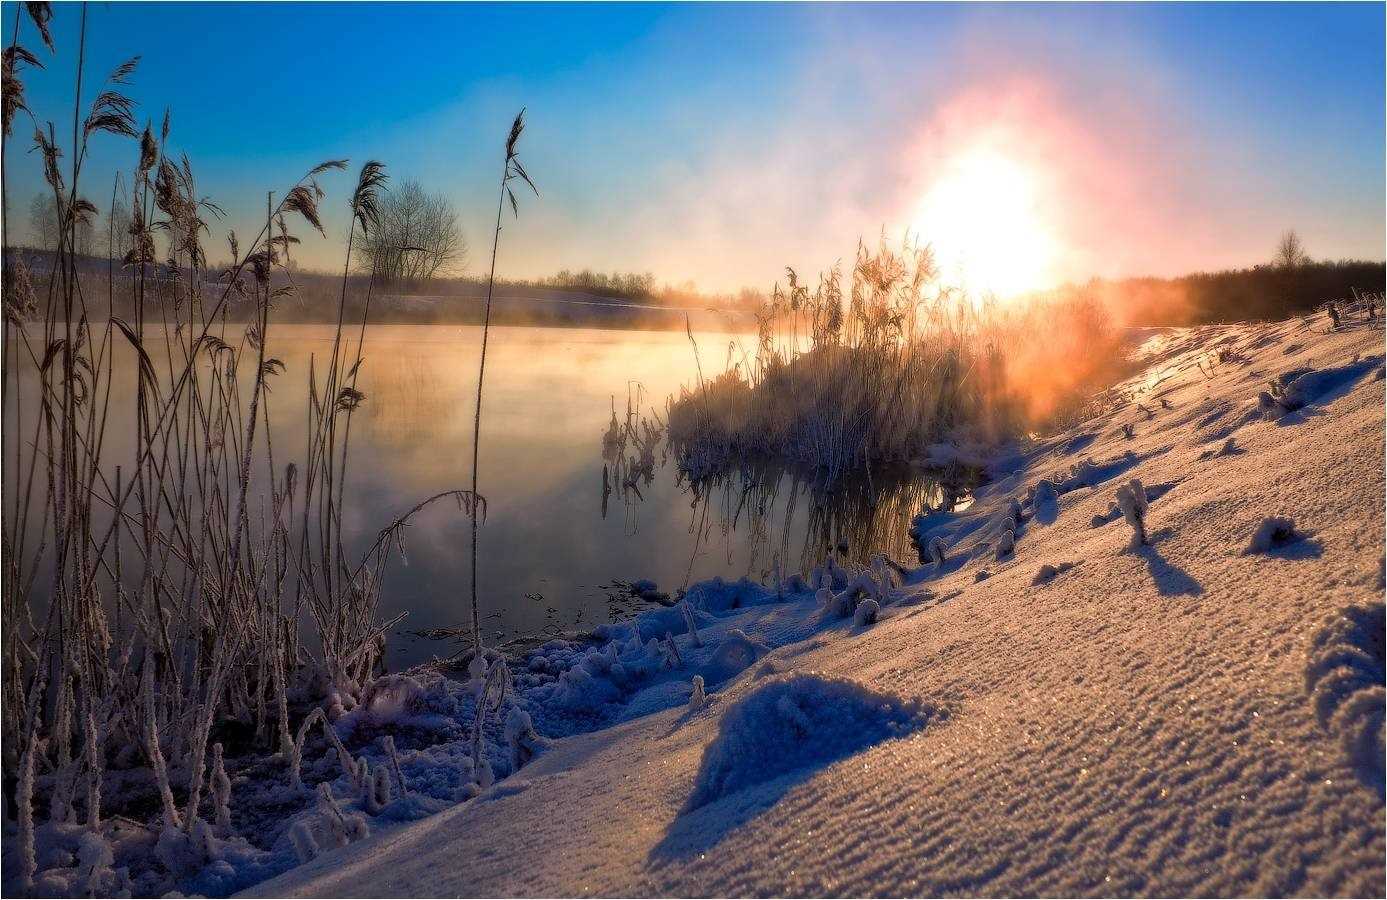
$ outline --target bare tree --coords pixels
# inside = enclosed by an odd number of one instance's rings
[[[36,194],[31,201],[29,211],[29,224],[32,239],[40,249],[56,249],[59,227],[59,220],[55,201],[52,196],[41,192]]]
[[[389,281],[406,282],[425,281],[460,269],[466,260],[467,244],[452,203],[441,193],[428,194],[416,180],[405,180],[382,197],[379,204],[379,227],[367,235],[357,253],[362,267]]]
[[[100,249],[97,245],[96,236],[97,232],[95,220],[100,215],[94,205],[86,200],[84,209],[80,201],[73,236],[75,252],[79,255],[91,255]]]
[[[1297,269],[1305,265],[1310,261],[1303,244],[1296,230],[1288,230],[1281,236],[1273,262],[1276,267],[1284,269]]]
[[[116,199],[108,215],[108,219],[95,248],[97,253],[108,252],[117,260],[122,260],[132,247],[130,212],[123,200]]]

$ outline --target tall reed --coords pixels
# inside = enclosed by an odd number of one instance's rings
[[[508,199],[514,215],[518,219],[518,204],[509,183],[518,177],[538,196],[536,187],[517,156],[517,145],[524,128],[524,111],[523,107],[514,120],[506,141],[502,177],[500,185],[483,324],[474,424],[471,495],[479,498],[478,487],[479,453],[484,381],[497,256],[505,203]],[[479,607],[477,587],[478,561],[478,512],[485,507],[474,504],[471,510],[471,611],[474,656],[481,652],[482,646],[479,619]]]

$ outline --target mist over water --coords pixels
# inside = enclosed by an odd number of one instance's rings
[[[778,559],[787,573],[819,560],[831,546],[858,560],[880,551],[907,562],[915,554],[908,533],[911,516],[943,499],[937,487],[912,472],[877,472],[871,482],[841,484],[828,503],[810,475],[754,463],[694,486],[680,479],[661,441],[652,471],[624,487],[616,465],[603,458],[603,437],[614,411],[624,421],[628,399],[640,398],[639,416],[663,421],[667,398],[698,379],[690,337],[682,332],[502,326],[492,328],[485,390],[479,487],[488,507],[480,534],[479,597],[485,642],[493,646],[581,632],[639,609],[642,603],[614,581],[652,580],[668,595],[704,577],[768,577]],[[473,326],[387,324],[368,327],[358,386],[366,398],[353,418],[342,527],[350,559],[365,551],[384,528],[427,496],[470,485],[471,433],[481,329]],[[467,627],[470,519],[446,501],[422,510],[405,531],[405,557],[388,565],[381,592],[382,620],[406,614],[389,635],[387,661],[392,670],[453,653],[463,641],[418,637],[413,631]],[[272,325],[266,354],[285,362],[267,398],[276,470],[302,457],[308,371],[332,354],[333,326],[317,324]],[[113,370],[107,460],[128,465],[133,444],[134,365],[128,349],[118,345]],[[705,370],[717,372],[729,347],[751,348],[756,336],[695,331]],[[258,516],[269,501],[252,493],[251,515]],[[238,340],[241,326],[227,326],[227,341]],[[604,499],[603,465],[609,466],[609,491]],[[127,578],[138,578],[138,565],[128,562]],[[6,485],[17,483],[6,458]],[[35,589],[46,594],[42,567]]]

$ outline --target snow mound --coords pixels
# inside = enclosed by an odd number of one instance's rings
[[[941,714],[932,707],[874,691],[850,679],[813,673],[799,673],[769,680],[731,706],[722,718],[719,735],[705,750],[692,793],[682,811],[686,814],[751,786],[798,771],[811,769],[845,758],[876,744],[920,730]]]
[[[1312,639],[1306,670],[1306,686],[1315,712],[1321,724],[1341,741],[1348,763],[1361,781],[1382,791],[1384,787],[1384,756],[1387,752],[1384,731],[1384,604],[1379,602],[1368,606],[1351,606],[1336,614]]]

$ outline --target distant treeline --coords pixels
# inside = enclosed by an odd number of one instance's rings
[[[1058,294],[1085,294],[1101,300],[1124,322],[1141,326],[1190,325],[1253,320],[1275,320],[1310,311],[1329,301],[1351,298],[1354,293],[1382,293],[1387,285],[1387,269],[1382,262],[1347,260],[1339,261],[1307,261],[1293,266],[1259,265],[1251,268],[1185,275],[1177,278],[1132,278],[1116,280],[1095,279],[1085,284],[1062,287]]]
[[[682,309],[710,309],[714,311],[753,312],[768,298],[764,292],[746,288],[734,293],[701,292],[693,282],[658,285],[653,273],[594,272],[586,269],[576,272],[564,269],[552,276],[535,279],[496,279],[496,295],[545,299],[577,295]],[[386,278],[375,276],[373,293],[384,296],[426,297],[439,299],[483,297],[487,286],[485,279],[465,276],[441,276],[429,278]],[[341,274],[295,268],[292,279],[298,288],[300,312],[312,318],[318,305],[326,305],[320,317],[335,316],[341,285]],[[21,247],[16,250],[35,274],[41,277],[51,268],[51,251]],[[76,255],[75,264],[80,273],[102,276],[112,270],[112,264],[105,255]],[[185,280],[192,276],[186,268],[175,270],[161,263],[147,266],[146,277]],[[348,298],[358,294],[364,297],[371,275],[359,272],[349,276]],[[203,272],[204,282],[216,282],[225,265],[212,262]],[[116,276],[127,278],[133,274],[114,263]],[[284,280],[277,272],[275,280]]]
[[[1387,287],[1385,263],[1359,260],[1325,261],[1302,260],[1292,265],[1263,264],[1249,268],[1166,278],[1097,279],[1044,293],[1056,298],[1083,297],[1102,301],[1119,321],[1141,326],[1184,325],[1285,318],[1358,293],[1382,293]],[[686,310],[747,317],[760,308],[767,295],[750,289],[724,294],[699,292],[693,284],[656,286],[654,275],[564,270],[551,277],[532,280],[497,280],[495,296],[505,309],[498,313],[506,321],[536,317],[554,324],[574,324],[590,318],[621,327],[680,327]],[[372,288],[372,318],[381,321],[477,322],[487,285],[481,278],[448,277],[413,283],[376,282]],[[342,287],[340,275],[301,270],[293,273],[295,292],[281,300],[281,320],[327,321],[335,318]],[[359,312],[366,299],[370,276],[361,273],[348,278],[347,312]],[[77,257],[77,269],[87,278],[105,277],[112,267],[105,257]],[[19,250],[40,283],[46,276],[51,255],[48,251]],[[192,273],[159,265],[147,267],[147,278],[186,281]],[[218,266],[203,272],[206,297],[218,296]],[[116,265],[115,299],[120,307],[121,285],[135,274]]]

